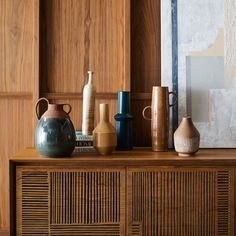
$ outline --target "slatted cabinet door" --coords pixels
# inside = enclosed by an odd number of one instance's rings
[[[178,236],[187,235],[204,236],[227,235],[231,236],[234,235],[234,168],[186,168],[180,167],[176,168],[170,167],[153,167],[149,168],[128,169],[128,212],[129,236],[157,236],[174,235]]]
[[[75,169],[68,168],[60,169],[52,168],[48,167],[43,169],[28,167],[17,167],[16,172],[16,229],[17,235],[57,235],[70,236],[74,235],[107,236],[116,236],[125,235],[125,170],[117,168],[113,169],[108,169],[104,168],[100,169],[87,168]]]

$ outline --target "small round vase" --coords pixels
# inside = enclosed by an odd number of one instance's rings
[[[109,108],[108,104],[100,104],[100,121],[96,127],[93,132],[94,146],[95,149],[102,155],[108,155],[112,153],[112,152],[115,148],[117,143],[116,132],[115,128],[112,125],[109,121]]]
[[[183,117],[181,122],[174,134],[174,143],[175,149],[179,156],[191,156],[195,154],[199,149],[200,135],[198,131],[194,125],[190,116],[185,116],[187,117]]]

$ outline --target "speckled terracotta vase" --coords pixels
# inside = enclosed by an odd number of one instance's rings
[[[93,140],[95,149],[102,155],[109,155],[115,149],[117,142],[116,131],[115,129],[109,121],[109,108],[108,104],[100,104],[100,121],[96,127],[93,132]]]
[[[194,125],[190,116],[185,116],[187,117],[183,117],[181,122],[174,134],[174,143],[175,149],[179,156],[191,156],[195,154],[199,149],[200,135],[198,131]]]

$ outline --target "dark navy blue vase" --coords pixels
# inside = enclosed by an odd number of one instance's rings
[[[130,112],[130,92],[126,91],[122,91],[118,92],[118,112],[114,117],[116,121],[117,144],[116,150],[131,150],[133,147],[133,117]]]

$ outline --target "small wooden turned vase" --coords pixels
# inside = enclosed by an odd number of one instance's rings
[[[117,143],[116,132],[115,128],[112,125],[109,121],[109,108],[108,104],[100,104],[100,121],[98,125],[96,127],[93,132],[94,146],[97,151],[102,155],[108,155],[112,153],[112,152],[115,148]]]
[[[194,125],[190,116],[185,116],[187,117],[183,117],[181,122],[174,134],[174,141],[175,149],[179,156],[191,156],[195,154],[198,150],[199,149],[200,135],[198,131]]]

